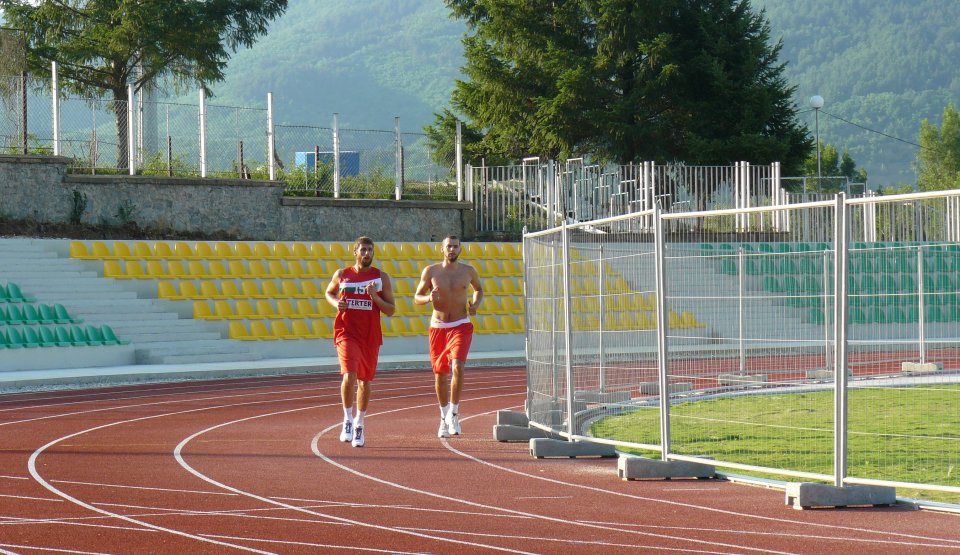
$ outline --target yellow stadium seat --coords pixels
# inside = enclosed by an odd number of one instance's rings
[[[273,250],[269,244],[262,242],[257,242],[253,244],[253,250],[254,258],[259,259],[269,259],[274,258]]]
[[[221,295],[225,298],[230,298],[234,299],[239,298],[243,298],[244,296],[243,292],[238,287],[236,282],[231,280],[220,281]]]
[[[233,245],[234,254],[233,258],[240,259],[251,259],[256,258],[250,243],[243,242],[239,242]]]
[[[278,316],[274,307],[270,302],[265,299],[261,299],[256,302],[256,313],[258,317],[263,318],[273,318]]]
[[[179,279],[191,277],[191,275],[187,268],[184,267],[183,261],[179,260],[168,260],[166,263],[166,275],[171,278],[175,278]]]
[[[305,280],[300,283],[300,287],[302,296],[308,298],[324,298],[324,290],[316,285],[313,281]]]
[[[292,332],[287,324],[284,320],[272,320],[270,324],[270,329],[272,338],[279,339],[295,339],[297,338]]]
[[[487,259],[494,260],[498,260],[503,258],[501,250],[498,243],[491,242],[483,244],[483,257]]]
[[[330,325],[326,319],[317,319],[312,321],[312,330],[316,336],[323,338],[328,339],[333,337],[333,333],[332,329]]]
[[[489,296],[484,296],[481,302],[481,305],[478,311],[479,314],[503,314],[503,309],[500,297],[491,295]]]
[[[683,311],[680,315],[681,326],[685,328],[701,328],[706,325],[698,321],[696,317],[692,312],[688,311]]]
[[[243,278],[248,276],[248,271],[244,261],[242,260],[229,260],[228,263],[227,275],[234,278]]]
[[[283,278],[290,277],[282,261],[278,260],[272,260],[267,263],[265,271],[265,275],[272,278]],[[250,263],[252,269],[261,261],[254,261]]]
[[[392,281],[395,296],[413,296],[414,292],[412,282],[412,280],[400,278]]]
[[[286,298],[298,298],[302,296],[296,280],[285,279],[280,282],[280,296]]]
[[[342,243],[334,242],[327,245],[328,259],[339,260],[354,260],[355,258],[352,252],[352,247],[348,247]]]
[[[289,246],[285,243],[281,242],[274,242],[271,256],[276,259],[281,259],[292,258]]]
[[[277,315],[284,318],[293,318],[297,316],[298,312],[294,307],[292,301],[289,299],[279,299],[277,302]]]
[[[211,259],[216,257],[216,256],[209,242],[197,241],[194,248],[195,258],[200,259]]]
[[[524,302],[522,297],[512,296],[507,296],[502,298],[503,311],[505,314],[522,315],[524,314]]]
[[[306,277],[308,273],[305,267],[301,261],[297,260],[289,260],[286,262],[287,266],[287,275],[292,278],[301,278]]]
[[[272,333],[268,330],[265,322],[261,320],[255,320],[250,322],[250,336],[255,339],[262,340],[266,340],[273,339]]]
[[[419,255],[416,244],[407,242],[405,242],[400,244],[400,259],[415,261],[419,259]]]
[[[152,277],[147,274],[139,261],[133,260],[128,260],[124,265],[124,272],[122,276],[116,276],[125,279],[149,279]]]
[[[246,326],[241,322],[229,322],[228,332],[228,336],[230,339],[243,340],[253,340],[257,338],[251,336]]]
[[[419,243],[417,246],[418,259],[426,261],[432,261],[440,258],[440,253],[438,248],[435,244],[429,243]]]
[[[113,260],[104,260],[104,269],[103,273],[104,277],[118,278],[122,277],[124,272],[123,267],[119,261]]]
[[[238,317],[230,303],[224,300],[214,301],[214,309],[213,311],[216,318],[221,319],[236,319]]]
[[[416,316],[408,318],[408,325],[410,329],[410,334],[414,336],[427,335],[427,318],[422,316]]]
[[[322,262],[314,260],[307,260],[305,268],[304,266],[302,277],[307,278],[324,278],[328,277],[332,274],[332,270],[328,275],[325,265]]]
[[[290,258],[300,260],[306,260],[312,258],[308,245],[304,243],[293,243],[290,249]]]
[[[501,317],[501,325],[504,333],[525,333],[523,316],[515,315],[505,315]]]
[[[329,253],[325,243],[315,242],[310,244],[309,249],[310,253],[310,257],[314,259],[329,259]]]
[[[104,242],[98,241],[94,241],[91,245],[91,257],[94,259],[102,259],[106,260],[115,258],[109,247]]]
[[[281,298],[284,296],[278,286],[276,281],[271,280],[266,280],[261,283],[261,292],[264,297],[269,298]]]
[[[296,314],[302,318],[307,318],[319,316],[315,306],[314,302],[308,299],[298,299],[296,303]]]
[[[259,278],[273,277],[267,267],[262,260],[253,259],[248,261],[247,272],[246,277]]]
[[[401,256],[400,250],[395,243],[381,243],[378,247],[379,252],[378,257],[382,260],[399,260]]]
[[[113,258],[120,259],[125,259],[125,260],[134,258],[133,254],[129,246],[125,242],[119,241],[114,241],[112,245],[112,252]]]
[[[200,288],[199,293],[203,298],[216,299],[220,298],[223,296],[220,290],[218,290],[217,283],[211,280],[202,280],[200,283]],[[193,283],[191,282],[184,282],[180,284],[185,283]]]
[[[195,256],[193,249],[188,243],[180,241],[174,244],[174,252],[177,257],[184,259],[193,259]]]
[[[409,335],[409,330],[403,318],[394,317],[383,320],[384,334],[389,337],[400,337]]]
[[[210,306],[206,301],[195,301],[193,305],[193,319],[213,319],[214,317],[213,311]]]
[[[325,298],[321,298],[315,300],[317,314],[322,317],[336,317],[337,309],[329,304]]]
[[[217,242],[214,247],[214,251],[217,258],[226,259],[232,259],[236,257],[236,254],[233,248],[229,243],[221,242]]]
[[[244,296],[248,298],[262,298],[263,296],[261,293],[256,281],[254,280],[242,280],[241,285],[241,290]]]
[[[132,257],[133,258],[144,260],[156,258],[152,248],[146,242],[138,241],[133,244]]]
[[[158,283],[158,298],[165,299],[176,300],[181,298],[175,285],[170,281],[162,281]]]
[[[70,254],[71,258],[84,259],[92,259],[93,257],[85,244],[81,242],[77,241],[73,241],[70,245]]]
[[[221,274],[215,275],[210,274],[207,267],[200,260],[192,260],[187,262],[187,269],[184,275],[186,275],[193,279],[204,279],[212,277],[219,278],[223,277]],[[168,264],[168,270],[171,264],[183,266],[181,261],[170,261]]]
[[[421,272],[419,268],[417,268],[411,260],[401,260],[398,264],[398,275],[404,277],[410,277],[415,278],[420,276]]]
[[[194,282],[190,281],[181,281],[178,286],[179,298],[184,299],[201,299],[205,297],[198,291]]]
[[[473,260],[479,260],[484,258],[484,251],[483,244],[479,243],[470,243],[462,246],[461,253],[467,255],[464,257]],[[438,251],[438,258],[440,255]]]
[[[167,277],[166,269],[161,261],[157,260],[151,260],[146,262],[146,266],[145,275],[142,275],[134,270],[131,276],[139,278],[142,277],[153,279],[163,279]],[[126,268],[129,270],[132,266],[142,267],[138,261],[127,261]]]
[[[242,299],[237,301],[234,307],[234,312],[237,318],[248,319],[255,319],[260,317],[249,300]]]
[[[490,315],[484,315],[484,316],[477,318],[479,326],[475,326],[480,333],[500,333],[500,326],[499,321],[496,316]]]
[[[310,328],[308,321],[303,319],[296,319],[291,321],[292,333],[297,339],[318,339],[320,335],[316,335]]]

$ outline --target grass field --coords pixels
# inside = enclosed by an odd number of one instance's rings
[[[732,396],[680,403],[671,406],[671,451],[675,454],[712,456],[718,460],[832,475],[833,461],[833,391],[788,394]],[[848,398],[848,476],[960,487],[960,385],[927,384],[905,387],[879,387],[850,390]],[[590,428],[594,436],[626,440],[638,443],[659,444],[658,409],[642,409],[596,421]],[[960,504],[960,494],[900,489],[898,495]]]

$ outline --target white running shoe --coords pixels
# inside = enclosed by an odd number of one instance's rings
[[[446,424],[448,429],[449,433],[453,435],[460,435],[461,431],[461,428],[459,419],[458,414],[450,412],[448,415]]]
[[[437,438],[448,438],[449,436],[448,426],[445,419],[441,418],[439,428],[437,434]]]
[[[353,425],[351,420],[346,420],[348,421],[344,421],[341,432],[339,438],[341,442],[350,442],[353,437]]]
[[[364,426],[357,426],[355,429],[352,444],[353,447],[363,447],[365,442]]]

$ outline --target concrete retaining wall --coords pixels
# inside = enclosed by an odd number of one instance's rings
[[[179,232],[225,233],[240,239],[275,240],[351,240],[360,235],[369,235],[377,241],[438,241],[448,234],[456,234],[466,239],[474,238],[473,209],[469,202],[407,201],[284,197],[282,184],[278,182],[226,179],[173,178],[142,176],[100,176],[67,174],[68,158],[49,156],[0,156],[0,216],[12,219],[32,219],[38,222],[69,222],[79,208],[78,201],[83,204],[80,221],[84,223],[118,225],[132,221],[144,228]]]

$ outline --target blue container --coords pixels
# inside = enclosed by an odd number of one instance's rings
[[[358,151],[340,151],[340,176],[357,176],[360,172],[360,160]],[[306,171],[312,171],[315,165],[315,151],[295,152],[295,166],[305,166]],[[333,151],[319,151],[319,163],[332,166],[333,160]]]

